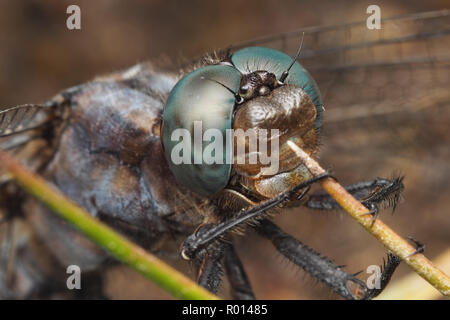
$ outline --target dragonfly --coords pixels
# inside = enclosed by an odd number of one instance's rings
[[[178,84],[184,79],[193,80],[196,72],[215,67],[221,80],[224,68],[237,68],[240,77],[234,88],[218,79],[207,83],[234,100],[230,109],[236,119],[253,105],[252,101],[266,101],[277,94],[281,100],[294,89],[303,96],[312,115],[307,132],[300,138],[313,156],[318,153],[320,138],[324,145],[321,156],[336,166],[335,172],[357,170],[367,173],[385,171],[386,161],[379,161],[382,156],[392,164],[413,166],[423,189],[426,184],[423,178],[439,169],[441,176],[448,173],[448,162],[441,160],[448,156],[448,126],[450,46],[450,11],[444,10],[384,19],[381,30],[368,30],[365,22],[305,28],[236,44],[224,50],[207,54],[180,67],[143,63],[64,90],[44,104],[32,104],[13,107],[0,113],[0,146],[51,183],[92,215],[105,222],[154,253],[177,252],[196,267],[198,283],[213,292],[218,292],[223,272],[229,279],[232,297],[238,299],[255,299],[255,293],[234,246],[234,235],[253,231],[272,242],[278,252],[346,299],[370,299],[383,291],[401,260],[389,253],[381,275],[381,288],[370,289],[363,281],[282,230],[270,218],[285,207],[301,205],[314,210],[335,210],[340,207],[326,193],[310,192],[310,186],[322,178],[299,174],[300,164],[288,156],[281,176],[261,184],[250,174],[238,174],[249,168],[228,168],[215,180],[209,177],[201,187],[194,179],[211,172],[209,168],[175,170],[168,154],[169,144],[162,141],[167,127],[176,123],[170,108],[184,116],[175,92],[186,88]],[[107,254],[16,186],[7,172],[0,172],[1,202],[0,296],[8,298],[43,298],[59,294],[70,298],[103,296],[99,271],[111,263]],[[403,188],[402,176],[372,179],[346,186],[348,190],[370,209],[376,219],[379,209],[396,206]],[[78,265],[87,276],[86,291],[68,293],[63,270],[72,263]],[[246,97],[242,73],[261,75],[258,71],[266,71],[275,76],[276,81],[257,80],[255,94]],[[284,69],[272,70],[269,57],[273,54],[294,59],[283,60]],[[295,83],[294,69],[303,66],[309,73],[306,84]],[[238,55],[246,57],[248,63],[239,70]],[[304,46],[298,51],[299,39],[303,36]],[[290,64],[298,58],[299,63],[291,71]],[[205,106],[204,116],[213,116]],[[307,87],[314,79],[318,86]],[[248,61],[258,62],[254,68]],[[293,173],[287,179],[282,174]]]

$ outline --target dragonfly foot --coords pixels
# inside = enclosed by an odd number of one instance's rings
[[[368,212],[361,215],[362,216],[371,215],[372,217],[372,221],[370,227],[374,227],[373,226],[378,217],[379,213],[379,209],[377,205],[373,203],[369,203],[371,204],[365,205],[367,206],[369,210]]]
[[[420,253],[424,253],[426,245],[422,243],[417,240],[411,236],[406,237],[412,242],[413,242],[416,248],[416,249],[413,253],[409,254],[406,258],[408,258],[416,254]]]

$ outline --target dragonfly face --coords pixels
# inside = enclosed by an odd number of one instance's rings
[[[346,180],[390,174],[393,168],[406,168],[410,191],[416,189],[416,195],[426,194],[438,202],[436,186],[445,191],[445,174],[448,170],[448,161],[440,156],[449,150],[442,147],[448,140],[449,71],[449,15],[447,11],[415,15],[386,21],[381,36],[373,38],[374,31],[368,32],[365,23],[313,28],[257,40],[234,46],[231,54],[207,59],[181,75],[151,64],[142,64],[64,91],[44,105],[21,106],[0,115],[0,145],[48,180],[79,205],[152,251],[179,253],[179,243],[201,225],[224,222],[238,210],[277,196],[299,182],[311,177],[286,146],[291,140],[313,156],[318,152],[319,133],[326,142],[321,154],[323,161],[330,160],[336,174],[347,172]],[[65,282],[65,278],[54,279],[50,275],[65,274],[59,269],[75,262],[86,272],[101,269],[106,256],[91,243],[31,198],[25,198],[1,171],[1,211],[20,216],[12,221],[31,225],[27,234],[30,244],[18,240],[17,273],[36,288],[43,282]],[[176,164],[171,155],[177,144],[171,137],[175,129],[186,129],[191,137],[195,136],[195,120],[202,120],[201,136],[207,128],[222,133],[228,129],[279,129],[279,166],[275,173],[263,176],[258,173],[268,164],[239,163],[237,159],[238,137],[232,143],[233,151],[224,143],[223,164],[215,164],[213,155],[199,164]],[[285,82],[278,83],[282,73],[289,67],[303,31],[307,31],[300,61],[294,64]],[[305,204],[310,208],[337,209],[333,202],[324,202],[326,195],[311,195]],[[13,285],[7,291],[0,279],[0,296],[24,297],[34,290]],[[336,275],[346,279],[350,276],[319,257],[313,256]],[[262,222],[263,229],[257,231],[273,241],[274,227]],[[369,190],[359,188],[355,194],[361,199],[382,187],[377,184]],[[328,225],[322,220],[321,229],[325,236],[337,232],[336,224]],[[443,177],[436,183],[422,187],[423,177]],[[309,264],[300,266],[313,274],[320,274],[315,265]],[[295,228],[308,232],[301,219],[295,219]],[[349,298],[354,296],[332,285],[328,283],[337,293]],[[227,249],[225,262],[236,261],[236,256]],[[275,230],[279,239],[289,239],[283,232]],[[306,248],[293,241],[287,248]],[[42,263],[41,256],[49,255],[51,263]],[[23,261],[30,261],[34,269],[31,273]],[[205,254],[201,267],[211,262]],[[323,104],[327,105],[327,115],[322,118]],[[188,158],[195,163],[193,147]],[[405,225],[409,224],[409,212],[405,212]],[[413,202],[421,197],[410,196],[407,201]],[[36,274],[41,274],[42,278],[33,283]],[[411,28],[408,24],[418,24],[421,28]],[[201,146],[208,147],[211,137]],[[38,247],[47,253],[33,251]]]
[[[269,198],[294,186],[308,178],[305,168],[299,168],[300,164],[286,143],[291,139],[313,154],[317,149],[318,135],[322,120],[323,105],[317,85],[307,71],[297,61],[290,67],[287,79],[283,83],[278,80],[289,67],[293,61],[291,57],[274,49],[259,47],[251,47],[242,49],[210,65],[201,67],[187,74],[181,79],[170,93],[165,106],[163,117],[162,140],[170,168],[179,182],[197,193],[207,195],[215,195],[229,185],[231,174],[236,175],[238,182],[258,197]],[[278,129],[277,135],[270,136],[267,140],[278,139],[280,150],[275,150],[280,156],[277,160],[277,169],[269,175],[262,176],[260,172],[265,168],[261,162],[249,163],[237,161],[239,149],[237,144],[242,143],[246,148],[244,159],[249,159],[251,151],[245,136],[234,137],[234,146],[223,139],[220,148],[224,152],[216,164],[213,155],[203,153],[199,162],[196,158],[195,135],[204,136],[204,132],[213,129],[223,137],[227,136],[227,128],[242,132]],[[191,152],[187,155],[183,155],[185,162],[180,164],[173,160],[179,151],[179,141],[174,141],[174,132],[184,129],[192,144],[185,152]],[[206,149],[211,141],[204,138],[200,140],[202,149]],[[195,132],[195,121],[201,124],[200,132]],[[260,138],[257,145],[264,143]],[[229,161],[232,156],[234,161]]]

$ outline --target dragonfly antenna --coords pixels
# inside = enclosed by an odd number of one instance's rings
[[[302,48],[303,45],[305,32],[303,32],[301,42],[298,50],[295,56],[292,61],[287,70],[283,72],[279,80],[279,82],[284,83],[285,80],[289,74],[289,72],[292,67],[298,58],[299,58]]]

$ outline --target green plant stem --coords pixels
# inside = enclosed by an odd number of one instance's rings
[[[76,227],[92,240],[102,247],[112,255],[122,262],[130,266],[161,287],[174,296],[181,299],[202,300],[219,299],[217,297],[159,259],[119,234],[106,225],[91,216],[83,209],[65,197],[62,193],[51,186],[43,179],[19,164],[3,151],[0,151],[0,162],[9,172],[18,183],[28,192],[48,206],[54,212],[68,221]]]

